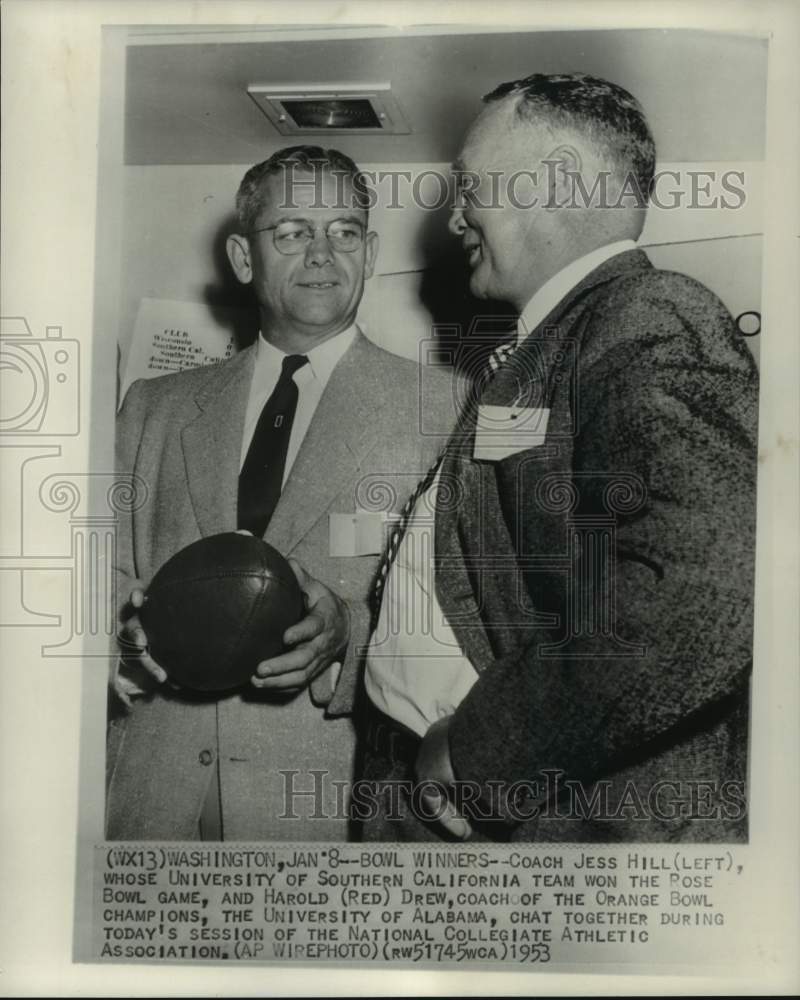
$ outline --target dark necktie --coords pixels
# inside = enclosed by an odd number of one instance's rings
[[[375,581],[371,597],[372,610],[371,623],[371,631],[375,630],[379,617],[383,590],[390,570],[395,560],[417,502],[433,483],[448,447],[446,445],[421,481],[419,483],[403,507],[397,524],[391,532]],[[517,342],[513,341],[499,346],[493,350],[486,363],[484,378],[491,378],[498,369],[516,350]]]
[[[293,378],[296,371],[308,362],[308,357],[300,355],[289,355],[284,358],[280,377],[272,393],[264,406],[258,421],[239,478],[237,527],[251,531],[257,537],[263,536],[280,497],[290,436],[298,398],[298,390]]]

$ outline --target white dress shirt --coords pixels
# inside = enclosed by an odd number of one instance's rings
[[[352,325],[344,331],[305,352],[309,362],[294,373],[293,379],[298,389],[298,400],[290,436],[282,484],[284,486],[325,388],[334,369],[354,340],[357,326]],[[243,465],[257,424],[263,408],[276,386],[280,376],[285,353],[268,342],[261,332],[256,345],[256,357],[246,411],[240,458],[240,470]]]
[[[433,559],[435,496],[439,481],[438,473],[433,483],[417,502],[384,587],[379,620],[369,646],[366,663],[365,684],[368,695],[378,709],[422,736],[435,721],[454,712],[477,679],[477,672],[461,649],[436,597]],[[637,248],[633,240],[623,240],[601,247],[574,261],[551,278],[533,295],[520,316],[517,326],[517,343],[521,343],[565,296],[588,274],[613,255]]]
[[[370,642],[366,661],[365,684],[368,695],[377,708],[422,736],[433,722],[453,712],[477,678],[477,673],[462,651],[436,597],[433,559],[436,494],[441,476],[437,473],[433,483],[417,502],[384,586],[379,620]]]

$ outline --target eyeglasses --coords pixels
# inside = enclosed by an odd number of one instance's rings
[[[281,254],[292,255],[303,253],[313,241],[317,232],[322,229],[331,248],[336,251],[349,253],[358,250],[364,242],[364,228],[358,221],[342,220],[335,220],[323,227],[314,227],[310,223],[289,221],[274,225],[252,230],[251,235],[262,232],[272,231],[274,245]]]

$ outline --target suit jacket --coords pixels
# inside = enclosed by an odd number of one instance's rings
[[[355,734],[349,717],[358,675],[357,648],[365,646],[369,621],[368,597],[379,560],[379,545],[368,556],[330,556],[329,513],[351,513],[361,507],[397,511],[440,449],[454,418],[449,376],[428,369],[421,381],[418,365],[385,352],[359,334],[331,375],[264,537],[283,554],[295,556],[306,569],[349,601],[353,633],[334,694],[328,670],[300,695],[287,701],[252,689],[211,701],[161,686],[111,725],[106,835],[111,839],[192,839],[218,757],[224,838],[236,840],[347,838],[347,813],[330,782],[351,780]],[[223,364],[136,383],[127,395],[118,426],[119,473],[137,476],[148,500],[119,525],[116,590],[121,602],[127,599],[134,577],[147,583],[162,564],[183,547],[201,537],[235,529],[239,462],[245,412],[254,364],[253,347]],[[314,820],[294,818],[314,811],[314,796],[301,794],[325,787],[323,813]],[[429,434],[420,432],[422,408]],[[286,801],[286,787],[300,793]]]
[[[488,835],[524,840],[740,840],[746,838],[745,791],[749,680],[752,652],[757,432],[757,376],[755,366],[723,305],[708,290],[686,276],[655,270],[641,251],[628,251],[602,264],[565,297],[488,384],[479,404],[508,406],[521,398],[547,422],[542,442],[495,461],[474,460],[476,407],[449,446],[442,473],[455,479],[463,499],[458,508],[436,512],[437,594],[461,644],[480,674],[451,721],[450,746],[456,776],[481,784],[483,813],[496,819]],[[486,783],[505,781],[502,795]]]

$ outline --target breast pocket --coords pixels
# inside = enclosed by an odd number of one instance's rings
[[[351,513],[330,513],[329,518],[329,557],[334,558],[355,558],[369,556],[379,557],[384,550],[386,537],[385,532],[389,514],[384,511],[356,511]]]

